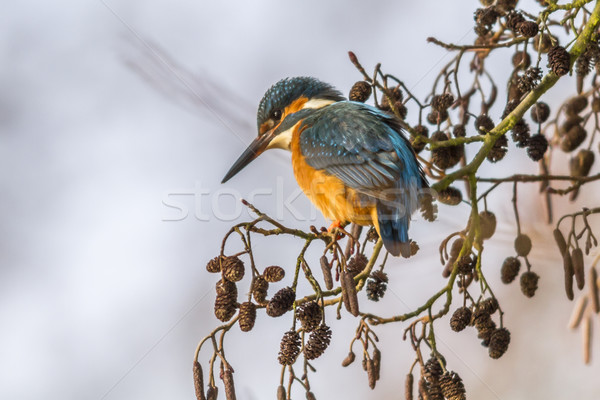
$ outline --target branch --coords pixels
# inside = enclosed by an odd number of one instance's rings
[[[524,37],[517,38],[507,42],[494,44],[484,45],[459,45],[448,43],[443,42],[433,37],[427,38],[427,42],[435,44],[449,50],[483,50],[499,48],[506,47],[510,47],[516,44],[521,43],[528,40],[528,38]]]
[[[531,182],[550,181],[554,180],[561,181],[571,181],[580,183],[584,183],[592,181],[600,180],[600,173],[597,174],[590,176],[579,176],[581,177],[566,175],[537,175],[517,174],[503,178],[476,178],[480,182],[498,183],[511,182]]]
[[[444,189],[457,179],[477,171],[493,147],[497,139],[513,128],[516,123],[522,118],[527,110],[536,103],[539,98],[547,91],[554,86],[560,77],[552,71],[545,76],[537,87],[528,94],[525,98],[514,110],[487,134],[483,145],[471,162],[464,167],[448,175],[432,186],[433,189],[439,191]],[[596,31],[597,28],[600,23],[600,1],[598,1],[590,15],[588,22],[579,36],[573,45],[570,52],[570,65],[572,67],[576,60],[586,49]]]
[[[556,4],[556,1],[548,1],[547,11],[552,12],[559,10],[570,10],[576,8],[580,8],[589,3],[593,1],[594,0],[577,0],[570,3],[563,5]]]

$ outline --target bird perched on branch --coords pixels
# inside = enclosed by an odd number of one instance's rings
[[[299,186],[326,218],[333,220],[332,227],[351,222],[361,225],[374,225],[386,248],[392,255],[410,257],[410,242],[408,231],[411,215],[418,208],[420,190],[427,187],[427,182],[413,150],[398,121],[395,117],[366,104],[345,100],[341,93],[330,85],[310,77],[296,77],[281,80],[267,90],[259,105],[257,116],[258,136],[235,162],[222,181],[226,182],[267,149],[278,148],[291,150],[293,170]]]

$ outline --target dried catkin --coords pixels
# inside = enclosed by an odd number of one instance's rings
[[[573,269],[576,281],[577,287],[580,290],[582,290],[585,284],[585,276],[583,255],[583,251],[579,248],[574,248],[571,254]]]
[[[380,379],[381,359],[381,354],[380,350],[376,348],[373,352],[373,358],[375,373],[375,379],[378,381]]]
[[[571,254],[567,252],[563,257],[564,279],[565,291],[568,299],[572,301],[574,297],[573,286],[573,278],[574,274],[573,265],[572,261]]]
[[[589,364],[591,360],[592,329],[592,325],[591,316],[588,315],[584,320],[583,323],[582,336],[583,334],[583,356],[585,364]]]
[[[348,273],[346,271],[342,271],[340,275],[340,281],[342,289],[342,295],[344,304],[348,312],[355,316],[359,316],[359,306],[357,294],[354,280],[352,276]]]
[[[592,304],[592,308],[595,313],[600,313],[600,298],[598,278],[596,268],[593,266],[590,270],[590,285],[589,283],[590,291],[590,296]]]
[[[405,400],[413,400],[413,394],[414,378],[412,374],[407,374],[405,381]]]
[[[203,374],[201,366],[199,362],[195,360],[193,368],[194,383],[196,398],[198,400],[206,400],[204,392],[204,387]]]
[[[354,352],[350,351],[346,357],[342,362],[342,366],[345,367],[349,366],[351,364],[355,361],[355,357],[356,357]]]
[[[214,386],[209,386],[206,397],[207,399],[208,400],[217,400],[218,396],[218,387]]]
[[[283,385],[279,385],[277,391],[277,400],[286,400],[286,391],[284,386]]]
[[[366,361],[367,373],[369,387],[374,390],[376,383],[376,373],[374,363],[375,362],[371,359],[370,359]]]
[[[571,317],[569,321],[568,327],[571,329],[576,329],[580,325],[585,309],[587,305],[588,301],[587,297],[581,295],[577,301],[573,309]]]
[[[564,236],[561,231],[557,228],[553,231],[554,238],[557,245],[562,256],[563,255],[564,255],[567,250],[567,245]]]
[[[331,267],[326,256],[322,256],[320,259],[320,263],[322,271],[326,289],[330,291],[333,287],[333,279],[331,269]]]
[[[227,367],[223,373],[223,378],[224,386],[225,390],[226,400],[236,400],[235,388],[233,378],[233,373],[231,369]]]

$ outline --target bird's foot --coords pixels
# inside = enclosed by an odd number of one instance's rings
[[[337,220],[335,221],[333,221],[333,222],[329,227],[327,231],[330,233],[332,233],[334,229],[339,228],[343,228],[344,225],[341,221]]]
[[[327,230],[327,232],[333,236],[334,236],[335,240],[339,240],[345,236],[343,235],[350,236],[351,236],[348,232],[344,230],[345,225],[348,223],[344,223],[340,221],[336,220],[330,226]]]

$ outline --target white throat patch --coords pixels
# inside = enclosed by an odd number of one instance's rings
[[[285,131],[280,133],[271,141],[267,147],[267,149],[278,148],[287,150],[291,150],[291,146],[292,134],[297,126],[300,122],[291,128]],[[320,99],[311,99],[303,105],[302,109],[318,109],[336,102],[332,100]]]
[[[280,133],[268,144],[267,149],[278,148],[286,150],[291,150],[291,146],[292,134],[296,127],[300,122],[293,127],[287,130]]]
[[[311,99],[303,105],[303,109],[305,108],[318,109],[331,104],[335,102],[333,100],[319,99]]]

